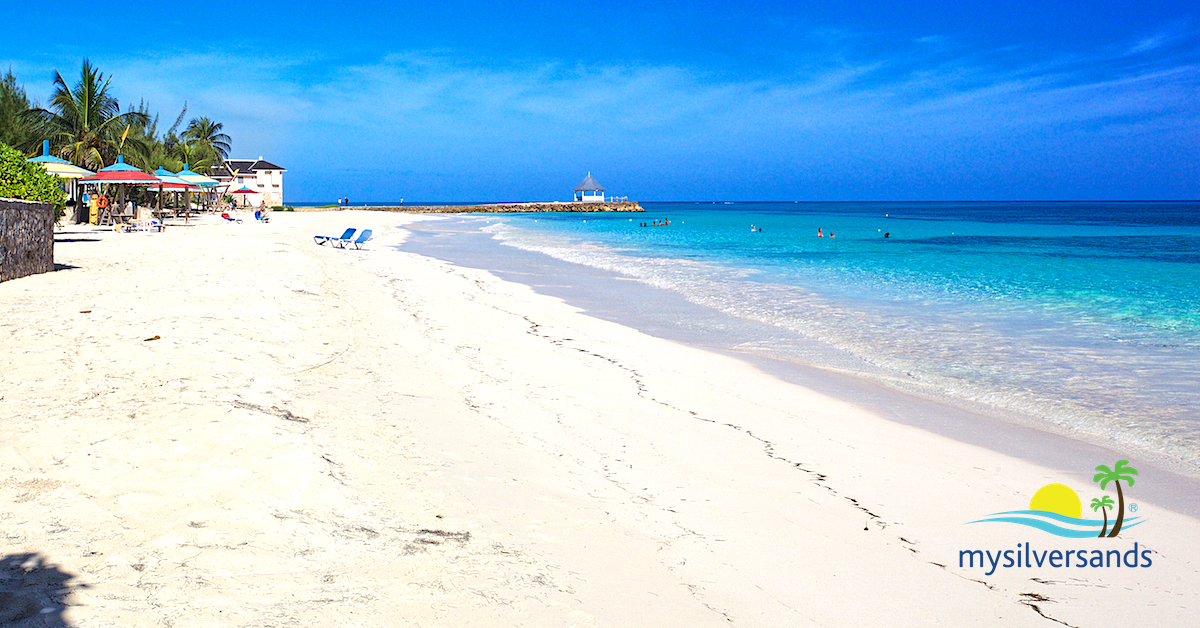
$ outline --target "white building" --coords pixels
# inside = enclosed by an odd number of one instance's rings
[[[604,191],[605,189],[593,178],[589,172],[585,179],[574,189],[574,202],[605,202]]]
[[[227,159],[223,165],[214,165],[211,176],[224,184],[226,193],[244,188],[255,190],[255,194],[235,195],[238,204],[257,208],[263,201],[269,207],[284,205],[283,176],[286,169],[266,161],[261,156],[257,159]]]

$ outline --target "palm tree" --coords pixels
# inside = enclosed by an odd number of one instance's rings
[[[1103,538],[1106,534],[1108,525],[1107,514],[1107,509],[1112,507],[1114,504],[1109,496],[1106,495],[1101,498],[1093,498],[1091,502],[1091,508],[1095,511],[1103,508],[1104,520],[1104,526],[1097,538]]]
[[[1092,480],[1100,484],[1101,489],[1105,489],[1109,481],[1115,482],[1118,494],[1118,513],[1112,531],[1108,534],[1108,538],[1115,538],[1119,533],[1122,526],[1125,506],[1121,484],[1122,480],[1126,481],[1131,488],[1135,482],[1133,476],[1138,474],[1137,470],[1128,465],[1128,460],[1119,460],[1112,469],[1105,465],[1100,465],[1095,468],[1098,472]]]
[[[185,140],[203,147],[212,157],[211,161],[213,165],[218,163],[224,166],[229,153],[231,137],[223,132],[223,124],[213,121],[207,117],[193,118],[189,123],[183,134]],[[197,173],[205,171],[197,169]]]
[[[50,101],[49,109],[33,109],[28,113],[36,122],[43,137],[50,139],[59,155],[78,165],[95,170],[115,161],[117,155],[122,153],[127,142],[135,144],[141,140],[127,136],[134,123],[144,125],[149,122],[148,115],[139,111],[120,112],[119,101],[108,93],[111,77],[107,78],[85,59],[83,63],[79,82],[71,89],[61,74],[56,72],[55,89]]]
[[[181,162],[187,167],[198,173],[206,172],[219,156],[202,143],[194,141],[186,141],[176,144],[169,155]]]

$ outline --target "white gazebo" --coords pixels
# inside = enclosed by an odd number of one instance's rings
[[[605,202],[604,188],[593,178],[589,172],[585,179],[574,189],[574,202]]]

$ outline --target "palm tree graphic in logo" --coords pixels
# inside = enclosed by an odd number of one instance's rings
[[[1092,511],[1103,511],[1103,519],[1082,519],[1082,503],[1077,493],[1069,487],[1060,483],[1047,484],[1034,493],[1030,501],[1028,510],[999,512],[969,523],[1012,523],[1036,528],[1057,536],[1069,538],[1116,538],[1123,528],[1130,528],[1145,522],[1140,516],[1125,517],[1125,505],[1122,482],[1132,487],[1139,472],[1128,464],[1128,460],[1119,460],[1111,469],[1106,465],[1097,466],[1093,481],[1100,484],[1102,491],[1111,483],[1115,485],[1117,492],[1116,517],[1110,530],[1107,510],[1115,505],[1108,495],[1091,500]]]
[[[1105,537],[1107,530],[1108,523],[1107,514],[1107,509],[1112,507],[1114,503],[1110,497],[1106,495],[1101,498],[1093,498],[1091,502],[1091,507],[1093,511],[1103,509],[1104,519],[1104,526],[1098,537],[1099,538]]]
[[[1128,460],[1118,460],[1111,471],[1107,465],[1098,465],[1095,470],[1099,472],[1093,478],[1093,482],[1099,483],[1102,490],[1106,488],[1107,484],[1111,481],[1115,484],[1118,496],[1118,503],[1117,516],[1112,531],[1108,534],[1108,538],[1115,538],[1121,530],[1124,518],[1125,505],[1123,493],[1121,486],[1121,481],[1126,481],[1129,486],[1133,488],[1135,480],[1132,476],[1137,475],[1139,471],[1128,465]]]

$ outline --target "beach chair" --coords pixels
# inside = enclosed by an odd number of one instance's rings
[[[143,231],[148,232],[152,230],[160,232],[165,230],[165,225],[157,219],[143,219],[137,221],[133,226],[128,229],[130,231]]]
[[[357,249],[361,249],[361,245],[371,239],[373,231],[369,229],[366,229],[361,232],[358,238],[353,240],[345,239],[340,242],[340,245],[343,249],[349,245],[353,245]]]
[[[254,216],[256,221],[263,222],[270,222],[270,218],[266,211],[260,210],[256,210]]]
[[[222,212],[221,216],[225,221],[230,222],[237,222],[235,223],[240,224],[244,221],[241,219],[231,217],[227,212]]]
[[[352,239],[356,229],[354,228],[349,228],[340,236],[314,236],[314,241],[319,245],[323,245],[331,242],[336,243],[348,241]]]

